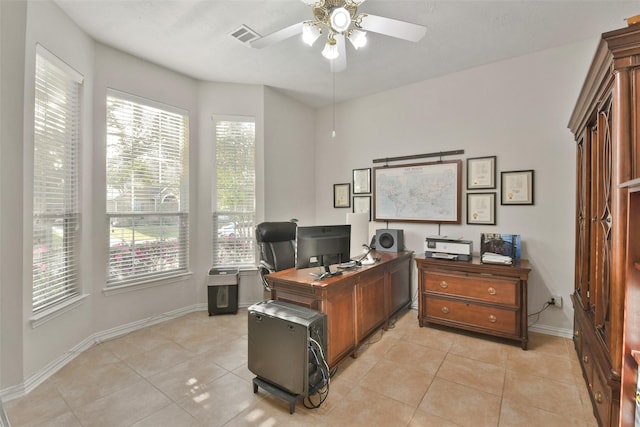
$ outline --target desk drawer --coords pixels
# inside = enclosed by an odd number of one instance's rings
[[[517,311],[485,306],[439,298],[429,295],[429,297],[423,296],[426,300],[426,314],[429,321],[429,317],[478,327],[507,334],[515,335],[519,332],[518,325],[519,325]]]
[[[478,274],[458,275],[442,273],[425,272],[425,282],[427,291],[437,293],[473,299],[481,301],[499,304],[506,304],[514,306],[518,306],[518,297],[517,292],[519,281],[514,279],[500,278],[495,276]]]

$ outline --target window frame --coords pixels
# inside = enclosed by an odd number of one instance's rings
[[[34,327],[48,319],[54,313],[74,306],[83,298],[81,294],[79,256],[81,240],[81,191],[80,184],[81,162],[81,111],[84,79],[82,75],[41,45],[36,43],[34,70],[34,102],[32,164],[32,259],[32,322]]]
[[[256,133],[256,120],[255,116],[235,115],[214,115],[212,119],[213,125],[214,145],[212,161],[215,167],[212,179],[212,234],[211,238],[212,246],[212,266],[217,267],[237,267],[243,270],[255,269],[257,264],[257,246],[255,240],[255,227],[257,223],[257,155],[258,149]],[[218,163],[219,149],[219,131],[218,126],[219,122],[242,123],[249,123],[253,124],[252,157],[252,172],[253,176],[252,189],[252,210],[245,210],[221,209],[218,205],[221,188],[219,184],[219,168]],[[228,258],[232,258],[229,262],[219,261],[222,257],[219,253],[224,245],[223,250],[228,253]],[[220,229],[233,225],[230,237],[220,233]],[[239,236],[235,236],[235,232],[239,232]],[[235,192],[239,191],[236,186]],[[237,250],[238,246],[242,249]],[[239,251],[240,256],[236,255]]]
[[[106,105],[106,174],[107,222],[109,227],[106,292],[118,291],[132,287],[146,287],[190,275],[189,236],[189,131],[190,119],[188,111],[139,96],[108,88],[105,101]],[[146,157],[139,145],[148,145],[149,151],[156,149],[161,157],[165,135],[180,138],[170,147],[174,154],[171,158],[157,157],[151,160],[159,165],[172,161],[174,166],[179,164],[178,183],[173,185],[173,193],[161,194],[160,188],[166,189],[162,180],[162,173],[145,175],[138,180],[132,175],[131,199],[125,203],[129,208],[118,212],[118,204],[110,203],[114,187],[109,178],[110,159],[133,161]],[[143,126],[135,120],[144,121],[144,114],[156,114],[164,120],[170,120],[171,116],[180,122],[175,135],[162,133],[160,124],[145,128],[154,138],[136,138],[129,134],[122,137],[132,139],[131,157],[112,158],[109,154],[110,123],[109,115],[112,111],[109,102],[129,103],[131,108],[141,115],[132,112],[134,123]],[[145,177],[150,181],[145,184],[148,195],[154,187],[157,194],[152,205],[139,206],[140,202],[134,188],[143,182]],[[145,228],[160,234],[145,242],[142,238],[136,241],[136,232],[145,236]],[[178,204],[164,211],[162,206],[166,200]],[[121,239],[120,246],[113,244],[113,239]],[[150,140],[157,140],[158,144],[145,144]],[[120,235],[114,235],[116,227],[120,229]]]

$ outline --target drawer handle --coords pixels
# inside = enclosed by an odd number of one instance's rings
[[[492,315],[489,315],[489,322],[494,323],[495,323],[497,319],[496,316]]]
[[[578,337],[582,336],[581,335],[581,334],[580,330],[576,330],[575,332],[575,336]]]
[[[491,295],[496,295],[496,291],[495,288],[491,287],[488,288],[488,293]]]
[[[587,364],[589,363],[589,359],[588,355],[584,355],[586,356],[583,356],[583,361],[586,365]]]
[[[598,391],[595,395],[595,399],[598,404],[601,404],[603,401],[603,397],[602,393]]]
[[[441,281],[440,283],[440,287],[444,289],[448,288],[448,283],[445,281]]]
[[[442,313],[447,314],[449,313],[449,308],[445,306],[443,308],[442,306],[442,310],[441,308]]]

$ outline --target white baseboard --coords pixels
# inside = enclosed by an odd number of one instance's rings
[[[0,399],[5,402],[24,396],[29,393],[65,366],[81,353],[96,344],[92,337],[88,337],[72,348],[67,351],[59,357],[51,362],[41,370],[28,378],[21,384],[16,385],[0,391]]]
[[[194,305],[164,313],[134,322],[116,327],[111,329],[94,334],[93,337],[94,343],[99,343],[113,339],[122,336],[140,329],[170,320],[194,312],[203,310],[200,304]],[[203,309],[206,310],[206,304]]]
[[[573,329],[557,328],[539,324],[536,324],[529,327],[529,332],[533,332],[550,335],[571,339],[573,338]]]
[[[146,327],[179,317],[192,312],[207,310],[207,304],[197,304],[192,306],[186,307],[123,325],[91,335],[50,363],[41,370],[28,378],[21,384],[0,390],[0,402],[6,402],[26,395],[32,391],[78,356],[78,355],[99,343],[122,336]]]
[[[2,405],[2,402],[0,402],[0,426],[3,427],[10,427],[11,425]]]

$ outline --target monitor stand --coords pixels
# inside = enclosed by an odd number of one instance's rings
[[[311,272],[310,275],[314,276],[316,281],[319,281],[329,277],[337,276],[342,274],[342,271],[337,270],[333,272],[331,271],[329,266],[325,265],[324,267],[323,265],[324,271],[325,272],[319,273]]]

